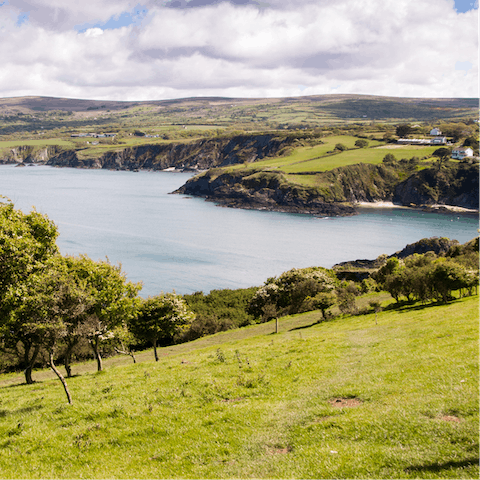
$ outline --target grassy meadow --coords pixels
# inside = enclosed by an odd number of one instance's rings
[[[60,383],[45,372],[35,372],[36,383],[27,387],[13,374],[0,376],[0,477],[5,478],[478,478],[478,296],[457,300],[447,305],[411,305],[379,312],[376,323],[374,314],[338,317],[333,321],[318,323],[321,313],[313,312],[280,319],[280,333],[274,334],[275,322],[233,330],[161,350],[161,360],[155,364],[151,351],[139,353],[136,365],[127,356],[110,359],[104,372],[94,373],[91,364],[74,365],[76,376],[68,381],[74,402],[68,405]]]

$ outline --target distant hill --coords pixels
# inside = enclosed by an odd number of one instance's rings
[[[327,113],[338,118],[357,118],[380,119],[392,118],[401,119],[418,119],[451,118],[468,115],[476,116],[478,107],[478,99],[472,98],[408,98],[365,95],[343,94],[345,95],[322,95],[276,98],[245,98],[203,97],[150,101],[116,101],[90,100],[35,96],[0,98],[0,115],[22,114],[32,114],[36,112],[62,111],[67,112],[85,112],[93,110],[126,110],[137,107],[162,107],[167,109],[173,107],[196,108],[214,107],[230,109],[234,107],[262,106],[267,110],[263,112],[268,114],[270,107],[305,107],[312,113],[312,108],[318,113]]]

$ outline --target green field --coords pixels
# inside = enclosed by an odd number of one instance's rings
[[[478,478],[478,296],[457,300],[448,305],[412,306],[379,312],[377,325],[374,314],[341,317],[321,324],[319,311],[280,319],[280,333],[275,335],[273,322],[218,334],[161,350],[161,360],[155,364],[151,350],[138,355],[138,364],[127,364],[127,357],[111,358],[104,373],[92,373],[92,363],[73,366],[78,375],[68,381],[75,402],[69,407],[59,382],[46,373],[35,372],[38,383],[30,386],[17,382],[18,374],[1,375],[0,428],[0,470],[2,478]]]
[[[287,174],[290,179],[305,185],[312,185],[316,184],[315,175],[294,175],[303,172],[320,173],[336,168],[360,163],[381,164],[385,156],[389,153],[393,154],[398,160],[411,158],[416,156],[420,159],[429,158],[437,147],[402,145],[389,144],[374,140],[369,140],[369,148],[359,148],[354,146],[359,137],[344,135],[335,135],[321,138],[322,144],[311,146],[299,146],[294,148],[287,155],[266,159],[249,164],[236,165],[228,168],[235,170],[249,168],[256,169],[260,168],[279,170]],[[349,150],[341,152],[333,152],[337,143],[345,145]]]
[[[58,138],[47,138],[45,139],[38,139],[34,140],[24,139],[5,141],[0,141],[0,149],[11,148],[22,146],[44,147],[56,145],[68,148],[75,148],[75,143],[71,141]]]

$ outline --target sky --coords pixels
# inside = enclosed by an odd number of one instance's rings
[[[104,100],[153,100],[216,96],[249,98],[352,93],[407,97],[478,97],[478,0],[135,0],[0,0],[0,98],[32,95]]]

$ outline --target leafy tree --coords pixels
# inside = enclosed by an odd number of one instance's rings
[[[466,147],[476,147],[478,150],[478,145],[479,143],[478,138],[476,138],[476,137],[472,135],[464,139],[463,146]]]
[[[367,140],[363,139],[358,139],[357,141],[356,139],[355,146],[356,146],[360,148],[364,148],[368,147],[369,143]]]
[[[347,146],[345,146],[345,145],[341,143],[337,143],[335,146],[335,150],[340,151],[344,151],[348,150]]]
[[[157,346],[160,340],[170,343],[174,341],[175,336],[185,331],[190,325],[194,318],[194,314],[189,309],[182,297],[173,293],[162,293],[153,297],[149,297],[141,302],[137,315],[129,319],[129,329],[140,339],[152,342],[154,350],[155,361],[158,361]]]
[[[437,149],[432,153],[432,155],[441,159],[446,159],[450,157],[451,153],[451,149],[446,147],[442,147]]]
[[[319,293],[332,291],[338,283],[336,276],[332,271],[319,267],[312,267],[303,269],[293,269],[283,273],[278,278],[274,277],[267,280],[264,286],[259,288],[250,303],[248,311],[256,318],[261,318],[264,322],[279,315],[281,316],[310,310],[315,307],[307,300],[307,297],[313,298]]]
[[[401,124],[396,127],[396,135],[400,137],[405,137],[411,133],[412,131],[412,127],[408,124]]]
[[[383,160],[382,160],[384,164],[389,165],[393,165],[397,163],[397,159],[393,154],[389,153],[384,156]]]
[[[448,259],[441,258],[433,263],[433,267],[430,273],[430,277],[433,291],[446,303],[451,299],[451,291],[458,290],[467,287],[469,283],[467,275],[466,269],[460,265]]]
[[[56,226],[46,216],[34,211],[26,214],[16,209],[11,201],[5,198],[5,202],[0,204],[0,349],[17,357],[20,364],[24,369],[27,383],[33,383],[31,373],[40,351],[36,333],[20,328],[18,319],[13,319],[12,311],[17,307],[10,290],[19,288],[30,276],[44,268],[44,263],[58,253],[58,248],[55,242],[58,234]],[[20,331],[22,336],[16,337]]]
[[[313,309],[317,309],[321,311],[323,319],[326,320],[327,318],[327,310],[334,305],[337,301],[336,295],[332,292],[320,292],[311,299]]]
[[[7,298],[15,307],[10,309],[10,327],[14,329],[17,339],[21,340],[27,336],[34,342],[37,349],[43,348],[48,356],[47,363],[61,381],[66,393],[68,402],[72,402],[71,396],[64,378],[54,363],[55,357],[60,343],[68,335],[69,325],[78,323],[78,318],[82,318],[88,307],[85,291],[76,284],[73,278],[69,274],[62,257],[58,256],[46,263],[46,268],[41,272],[31,274],[27,281],[14,288],[10,289]],[[31,383],[31,378],[26,378],[27,383]]]
[[[114,329],[135,315],[139,300],[137,294],[142,284],[129,282],[119,266],[115,266],[106,261],[95,262],[86,256],[81,256],[72,261],[71,272],[79,283],[83,283],[89,303],[85,319],[82,325],[82,330],[87,338],[96,358],[98,371],[102,371],[102,359],[100,351],[101,342],[114,338]]]
[[[335,293],[337,298],[338,307],[342,313],[349,314],[356,313],[357,309],[355,297],[361,293],[359,289],[352,280],[348,282],[344,281],[337,288]]]
[[[43,267],[43,263],[58,252],[56,241],[58,234],[57,228],[48,217],[39,213],[34,210],[28,214],[14,208],[13,204],[7,199],[6,203],[0,203],[0,295],[4,294],[9,287],[25,280],[32,273]]]

